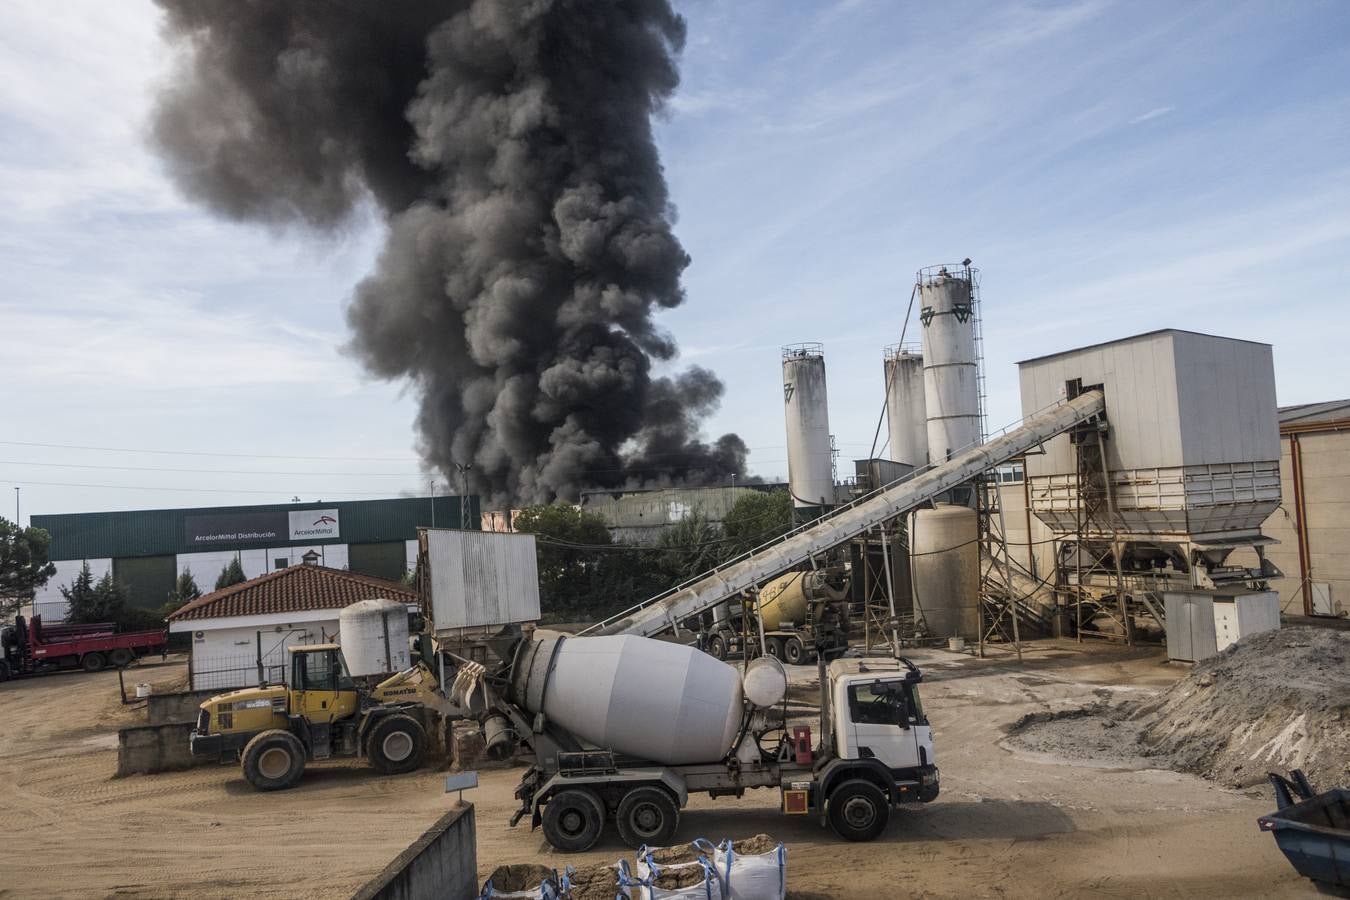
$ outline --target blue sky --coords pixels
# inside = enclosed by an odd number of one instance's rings
[[[971,256],[982,270],[991,425],[1018,418],[1015,360],[1161,327],[1187,328],[1274,343],[1279,400],[1286,404],[1350,396],[1345,336],[1350,317],[1350,5],[1336,0],[1289,3],[832,3],[688,0],[679,5],[690,21],[681,90],[657,128],[690,266],[687,305],[664,316],[689,362],[712,368],[727,382],[726,397],[708,432],[738,431],[752,448],[752,471],[772,477],[786,472],[778,347],[800,340],[825,342],[833,429],[846,459],[867,454],[882,403],[881,348],[898,340],[916,268]],[[370,221],[328,241],[217,222],[177,196],[142,140],[151,90],[171,69],[150,4],[16,1],[0,6],[0,355],[8,372],[0,448],[0,510],[12,515],[12,486],[19,486],[28,513],[390,495],[428,489],[412,450],[414,403],[401,386],[369,380],[343,352],[345,298],[380,244],[379,223]],[[141,451],[61,449],[44,443]]]

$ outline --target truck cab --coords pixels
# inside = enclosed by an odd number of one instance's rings
[[[834,744],[838,759],[877,759],[895,774],[913,773],[930,766],[934,759],[932,729],[924,714],[917,687],[921,677],[916,672],[877,667],[875,663],[849,666],[850,661],[836,661],[831,667]]]

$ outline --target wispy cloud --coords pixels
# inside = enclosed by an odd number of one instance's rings
[[[1150,121],[1167,115],[1171,113],[1175,110],[1174,106],[1168,105],[1154,108],[1146,112],[1131,119],[1128,124],[1135,125]]]

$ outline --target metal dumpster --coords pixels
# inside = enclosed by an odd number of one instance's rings
[[[1299,874],[1309,878],[1324,892],[1350,897],[1350,790],[1339,788],[1316,794],[1301,770],[1293,770],[1289,780],[1275,773],[1269,773],[1279,810],[1257,819],[1260,830],[1272,832],[1278,846]]]

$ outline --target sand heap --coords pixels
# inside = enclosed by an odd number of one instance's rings
[[[1013,727],[1013,742],[1030,749],[1102,762],[1121,760],[1191,772],[1240,788],[1264,782],[1266,772],[1301,768],[1318,789],[1350,785],[1350,632],[1310,627],[1292,627],[1248,637],[1195,667],[1192,673],[1155,698],[1025,718]]]

